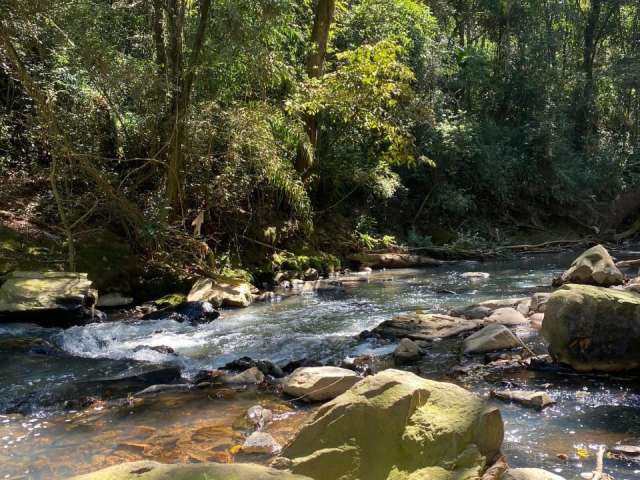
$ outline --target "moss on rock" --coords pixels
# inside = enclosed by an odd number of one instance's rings
[[[74,477],[70,480],[276,480],[309,480],[308,477],[300,476],[258,465],[250,464],[217,464],[213,463],[191,464],[178,464],[168,465],[150,461],[140,461],[117,465],[96,472]]]
[[[387,370],[363,380],[346,392],[320,408],[314,417],[284,449],[282,455],[291,460],[292,471],[320,480],[353,480],[357,479],[380,480],[435,478],[444,480],[475,478],[483,469],[487,460],[493,458],[500,448],[503,437],[503,424],[497,409],[487,409],[481,398],[455,385],[427,380],[410,373],[396,370]]]
[[[542,329],[542,334],[548,343],[550,353],[555,360],[579,371],[621,371],[640,368],[640,296],[619,290],[585,285],[569,284],[556,291],[547,302]]]

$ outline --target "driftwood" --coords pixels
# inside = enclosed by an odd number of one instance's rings
[[[593,472],[590,480],[611,480],[611,478],[608,474],[604,473],[604,457],[607,451],[607,447],[605,445],[601,445],[598,450],[596,464],[596,468]]]

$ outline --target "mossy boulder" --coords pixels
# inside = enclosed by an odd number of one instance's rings
[[[250,464],[218,464],[212,463],[190,464],[178,464],[168,465],[150,461],[140,461],[136,462],[125,463],[107,468],[90,474],[76,476],[71,480],[276,480],[309,480],[308,477],[300,476],[258,465]]]
[[[98,295],[86,273],[54,272],[29,272],[18,271],[10,273],[0,288],[0,317],[8,321],[29,321],[48,327],[66,327],[91,316],[91,311],[97,300]]]
[[[408,479],[469,480],[479,478],[487,463],[499,452],[503,438],[503,423],[498,409],[488,409],[481,398],[456,385],[426,380],[412,373],[390,369],[364,379],[343,394],[321,407],[313,417],[284,449],[282,453],[292,471],[319,480],[393,480]]]
[[[616,266],[614,261],[607,250],[601,245],[596,245],[583,253],[575,260],[567,271],[565,271],[559,279],[555,281],[556,285],[566,284],[569,283],[594,285],[607,287],[617,285],[621,285],[625,279],[624,275]]]
[[[640,368],[640,296],[619,290],[583,285],[570,284],[562,287],[551,296],[547,303],[541,332],[549,345],[549,352],[557,362],[568,365],[579,371],[621,371]]]

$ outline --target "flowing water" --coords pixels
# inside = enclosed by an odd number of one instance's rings
[[[267,430],[283,443],[314,408],[294,404],[269,391],[216,389],[161,394],[141,399],[126,394],[137,391],[135,385],[114,383],[112,379],[142,373],[159,366],[178,366],[186,378],[201,369],[218,368],[241,356],[271,360],[279,364],[305,357],[330,362],[359,355],[385,355],[394,349],[390,344],[357,341],[356,334],[372,328],[397,313],[419,310],[439,312],[487,299],[528,296],[534,292],[548,290],[553,275],[564,269],[575,255],[532,256],[510,261],[453,264],[437,269],[377,272],[365,281],[225,313],[221,318],[209,324],[193,326],[165,320],[147,321],[129,319],[62,330],[44,329],[29,325],[0,325],[0,411],[20,412],[0,415],[0,478],[56,479],[125,461],[146,458],[165,462],[246,461],[234,449],[250,429],[243,419],[246,408],[258,403],[274,409],[275,421]],[[449,375],[459,359],[450,341],[436,345],[416,368],[424,376],[458,382],[482,394],[505,385],[528,389],[546,389],[558,404],[541,412],[500,402],[506,430],[504,451],[513,466],[543,467],[572,480],[593,469],[597,444],[640,444],[640,389],[634,378],[544,374],[525,371],[506,372],[482,378],[457,379]],[[13,340],[44,339],[63,350],[65,354],[42,356],[7,347]],[[640,463],[607,459],[607,470],[618,480],[640,479]],[[76,400],[87,395],[121,400],[95,403],[84,407],[78,402],[64,408],[64,400]],[[545,349],[536,333],[522,331],[523,339],[540,352]],[[460,275],[466,271],[490,272],[489,280],[467,280]],[[142,347],[169,346],[176,354],[165,354]],[[560,460],[557,454],[566,454],[569,460]],[[267,461],[259,457],[250,461]]]

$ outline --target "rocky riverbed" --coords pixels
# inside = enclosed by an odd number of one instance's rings
[[[294,433],[318,408],[318,404],[306,401],[303,390],[290,390],[291,395],[282,394],[282,376],[301,364],[331,364],[366,374],[398,367],[427,378],[456,383],[483,396],[503,413],[505,436],[503,450],[512,466],[544,468],[569,480],[594,470],[597,445],[640,445],[640,394],[634,374],[579,374],[550,365],[546,360],[530,361],[525,358],[546,353],[546,346],[535,324],[553,279],[566,269],[576,255],[525,257],[513,262],[463,263],[426,270],[402,270],[373,273],[364,281],[344,282],[337,287],[237,310],[223,310],[220,318],[204,323],[181,322],[174,319],[118,315],[119,320],[61,329],[44,328],[23,323],[0,325],[0,403],[4,412],[0,418],[0,473],[7,478],[64,478],[126,461],[151,460],[167,463],[194,462],[271,462],[272,454],[251,452],[243,446],[256,427],[246,412],[258,405],[271,411],[271,417],[263,429],[278,446],[284,446]],[[494,330],[503,327],[527,346],[510,344],[507,351],[472,353],[463,339],[489,329],[490,341],[505,341]],[[606,460],[607,471],[618,480],[640,476],[640,464],[628,456],[615,456]],[[541,409],[517,397],[505,402],[499,393],[504,392],[543,392],[552,403]],[[435,314],[437,328],[426,329],[423,321],[414,336],[398,332],[398,317],[432,321]],[[450,316],[466,315],[465,330],[441,336]],[[404,337],[410,337],[418,349],[404,343],[401,360],[395,351]],[[237,361],[245,356],[265,362]],[[393,329],[383,326],[395,317]],[[217,373],[225,365],[235,369]],[[338,386],[334,380],[321,388]]]

